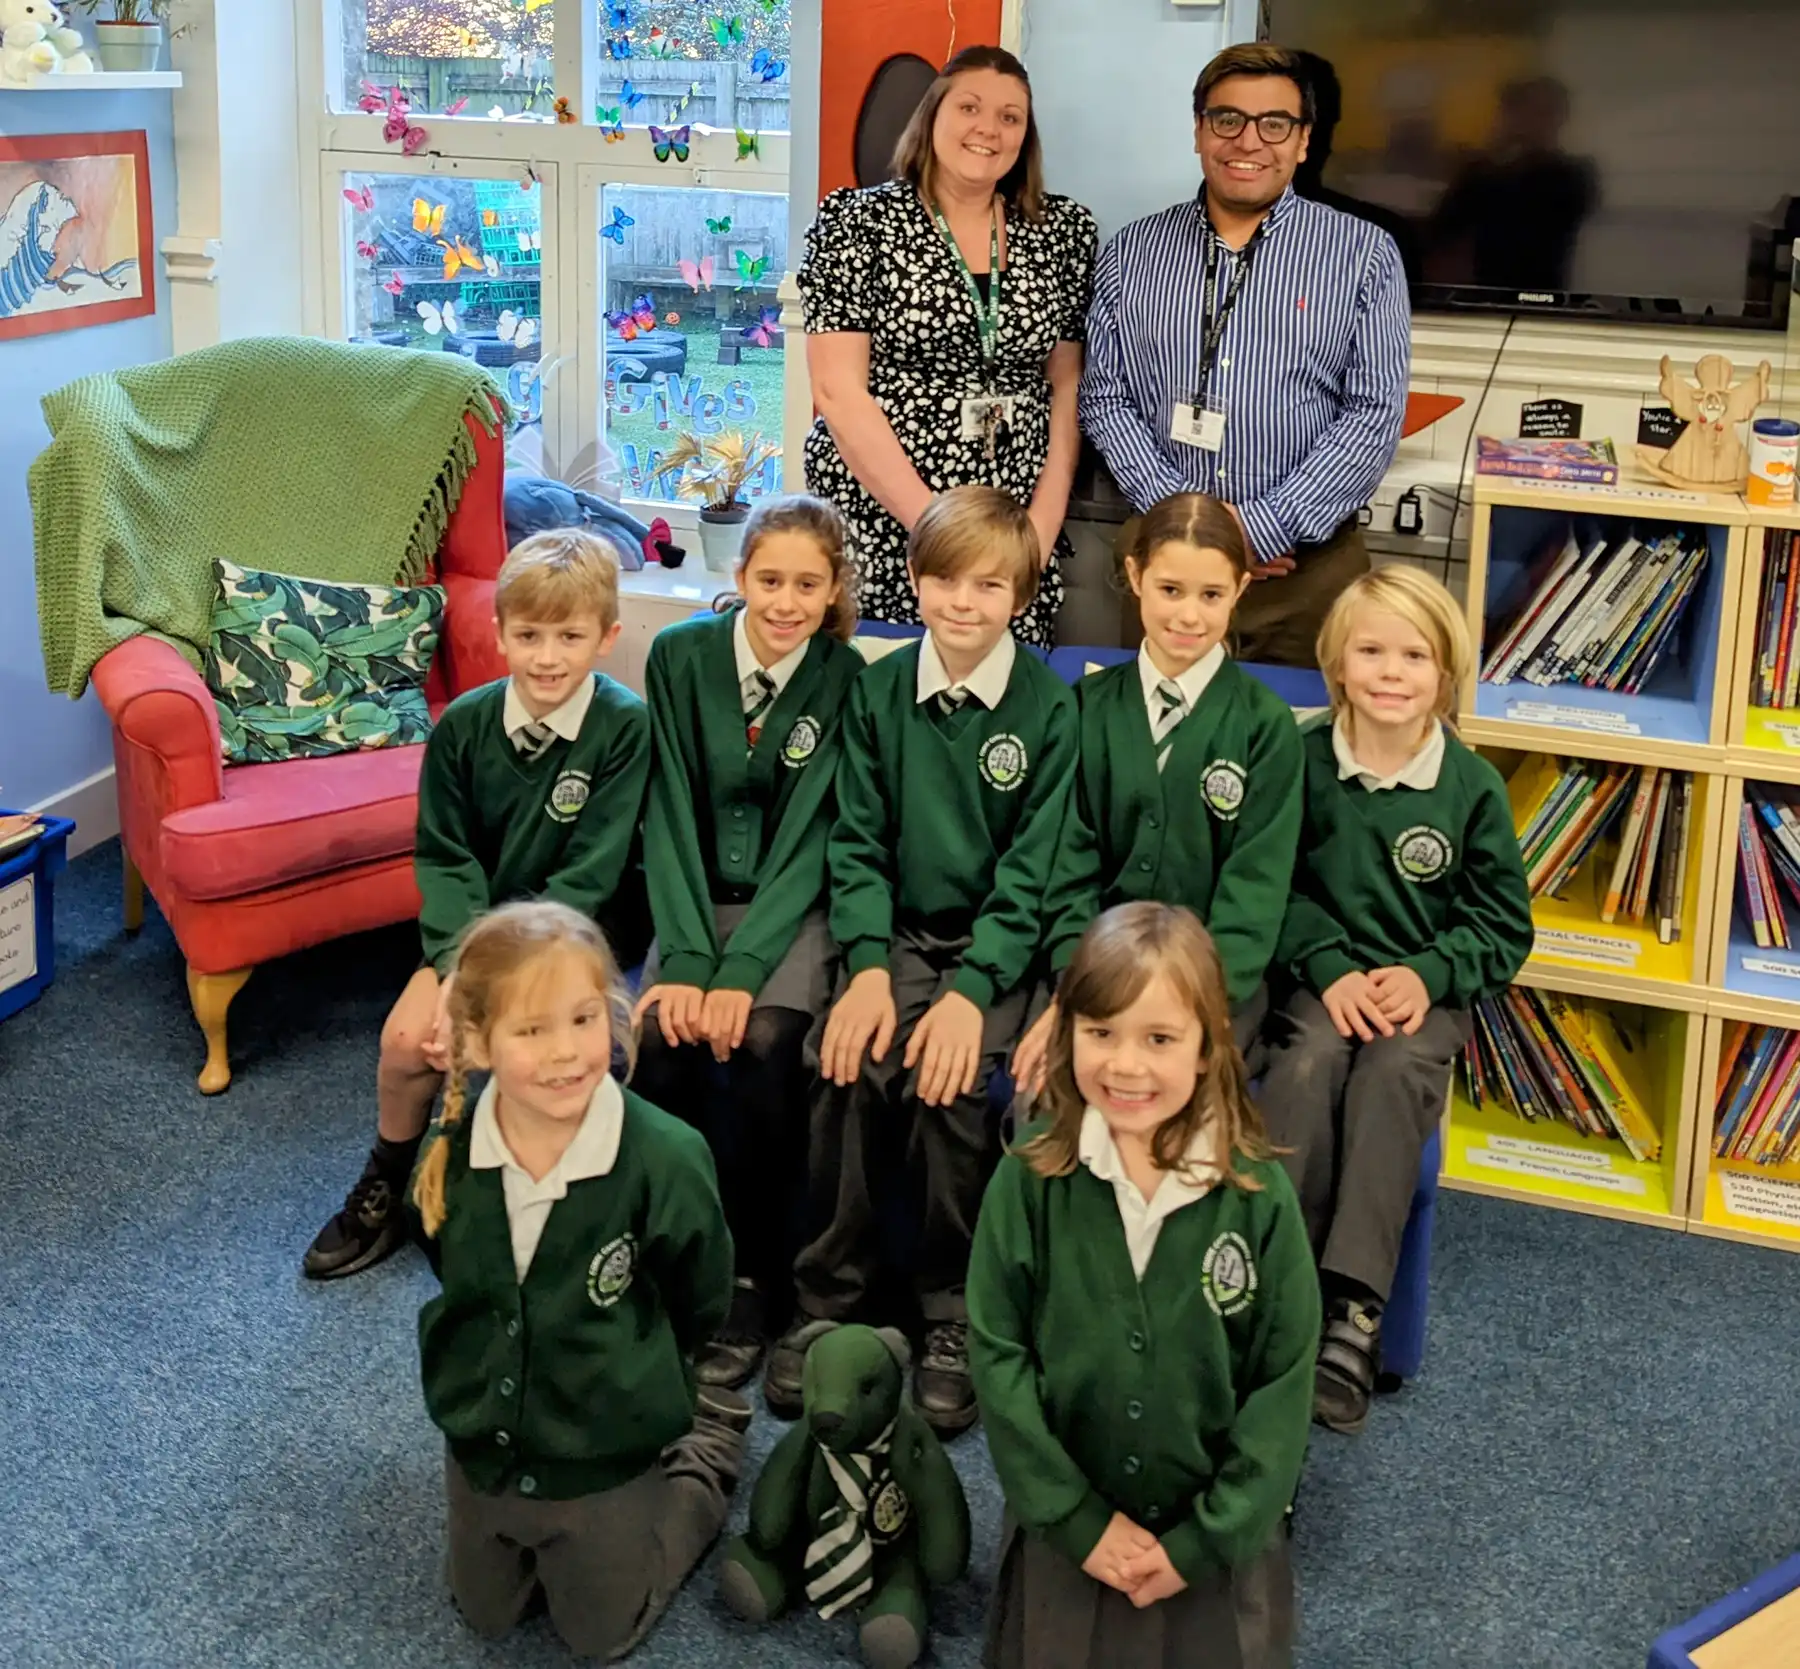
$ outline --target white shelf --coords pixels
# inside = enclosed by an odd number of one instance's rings
[[[87,75],[52,75],[43,77],[29,85],[15,85],[0,83],[0,93],[78,92],[83,91],[104,92],[158,88],[174,89],[182,86],[182,74],[174,71],[130,72],[111,72],[97,71]]]

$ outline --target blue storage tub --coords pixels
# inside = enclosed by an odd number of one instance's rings
[[[45,815],[41,832],[33,841],[0,857],[0,1022],[31,1004],[51,984],[55,969],[53,878],[66,866],[67,840],[77,825],[71,820]]]

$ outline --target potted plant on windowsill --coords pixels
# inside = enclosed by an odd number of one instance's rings
[[[689,432],[681,434],[652,472],[651,480],[673,476],[678,494],[700,503],[700,534],[705,566],[714,572],[730,573],[734,568],[750,506],[740,496],[748,480],[780,451],[756,432],[748,435],[733,429],[715,436],[699,436]]]
[[[71,0],[71,4],[91,14],[105,11],[111,15],[96,18],[94,26],[98,54],[103,70],[114,73],[155,71],[159,63],[172,0]],[[178,30],[166,38],[173,39],[183,31]]]

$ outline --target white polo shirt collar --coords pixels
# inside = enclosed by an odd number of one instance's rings
[[[1147,1202],[1128,1175],[1114,1139],[1102,1113],[1090,1106],[1084,1114],[1078,1137],[1078,1159],[1096,1178],[1112,1184],[1134,1272],[1141,1282],[1152,1256],[1164,1221],[1176,1211],[1203,1198],[1217,1185],[1224,1172],[1214,1156],[1215,1145],[1209,1133],[1202,1131],[1191,1144],[1180,1170],[1164,1172],[1155,1194]]]
[[[591,673],[582,679],[573,693],[561,704],[539,720],[535,720],[519,695],[515,681],[509,679],[503,702],[503,727],[509,739],[516,739],[519,733],[534,723],[541,723],[562,739],[573,743],[578,737],[595,692],[595,679]]]
[[[1425,792],[1435,788],[1440,776],[1446,748],[1443,724],[1435,719],[1426,741],[1401,770],[1388,777],[1381,777],[1358,762],[1353,753],[1344,717],[1340,714],[1332,724],[1332,744],[1340,781],[1357,777],[1369,791],[1389,790],[1402,785]]]
[[[803,643],[776,662],[764,668],[749,641],[744,608],[734,609],[732,634],[736,673],[740,690],[744,688],[746,681],[758,670],[765,671],[774,684],[777,698],[784,691],[804,660],[810,641]]]
[[[998,707],[1006,693],[1017,653],[1016,641],[1008,629],[960,686],[990,711]],[[923,703],[938,694],[954,687],[931,635],[928,631],[921,642],[916,683],[916,703]]]
[[[1216,644],[1177,678],[1169,679],[1156,667],[1147,645],[1140,645],[1137,662],[1146,708],[1154,731],[1163,709],[1157,686],[1166,681],[1174,683],[1184,696],[1185,712],[1192,712],[1225,661],[1224,644]]]

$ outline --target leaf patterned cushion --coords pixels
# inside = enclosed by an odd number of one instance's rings
[[[217,593],[203,671],[219,712],[223,758],[228,764],[269,763],[342,752],[422,743],[432,727],[423,687],[442,624],[445,594],[439,586],[404,587],[338,584],[263,572],[215,559]]]

